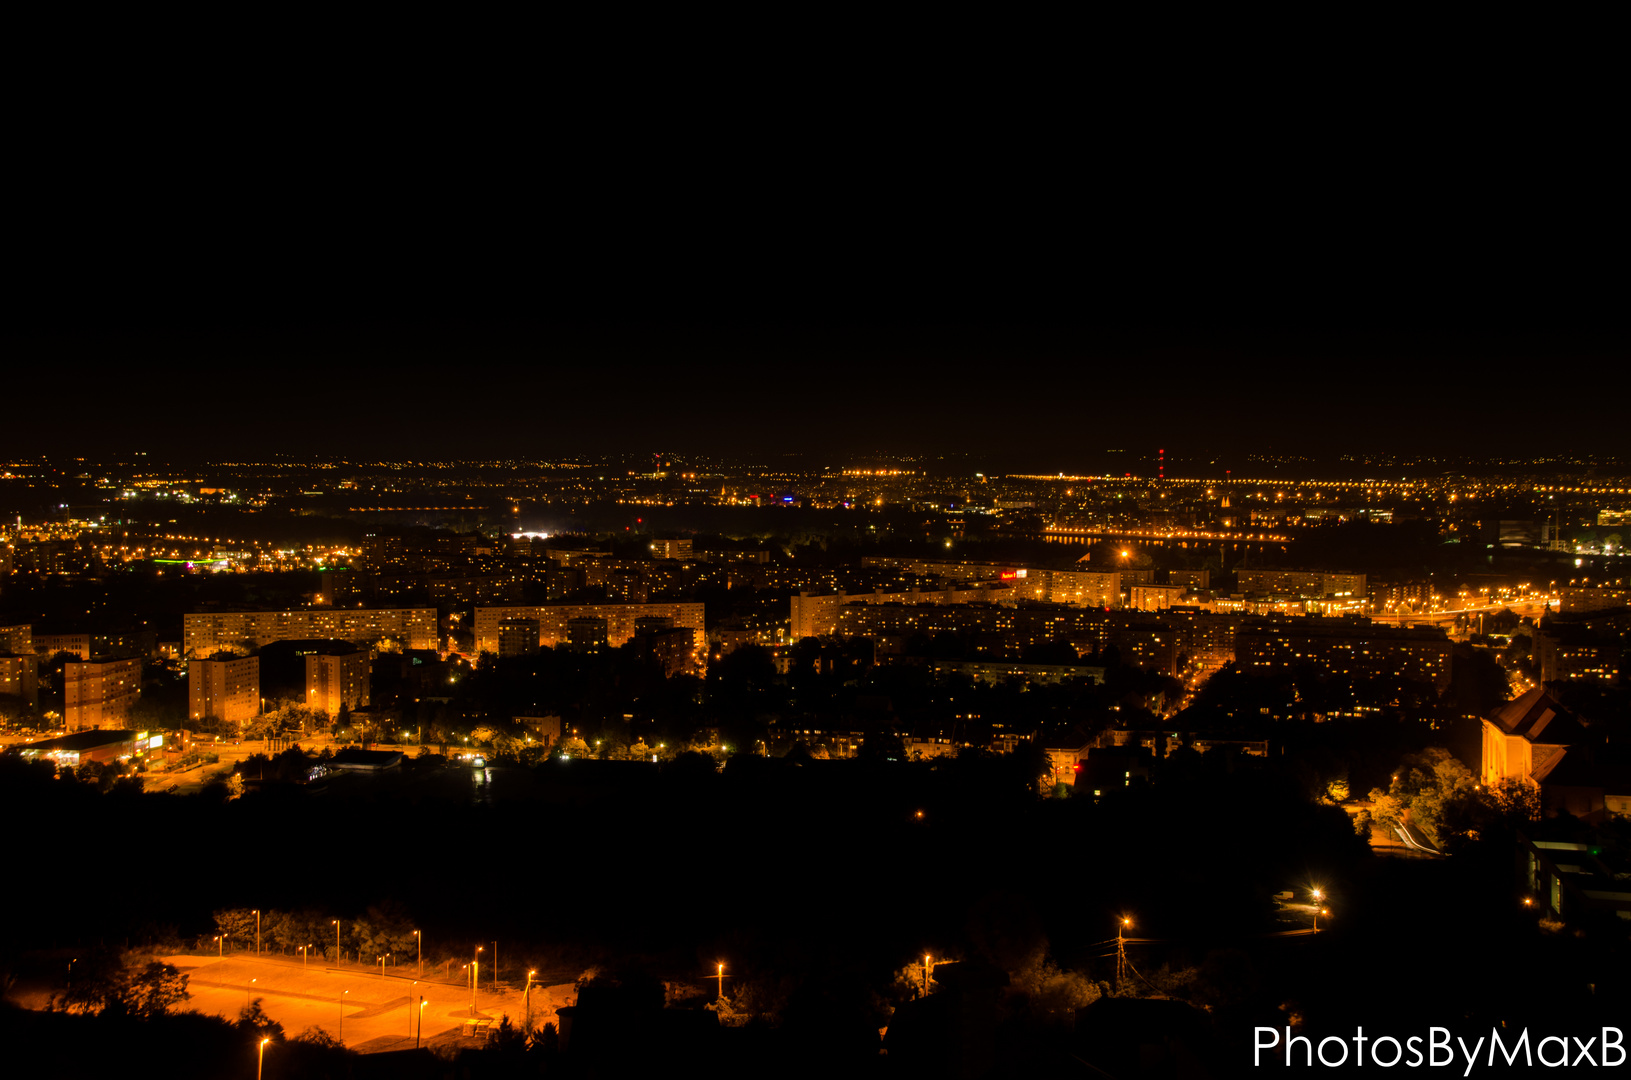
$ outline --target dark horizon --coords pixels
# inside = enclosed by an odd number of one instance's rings
[[[964,455],[1014,468],[1091,468],[1109,449],[1173,460],[1261,455],[1417,454],[1453,457],[1510,456],[1523,443],[1537,455],[1619,455],[1618,404],[1605,383],[1626,351],[1617,335],[1139,332],[1027,324],[884,326],[716,325],[614,326],[394,323],[220,328],[204,333],[156,327],[105,334],[35,334],[9,343],[18,398],[40,404],[10,417],[0,451],[12,458],[43,454],[109,458],[144,450],[151,456],[204,462],[281,454],[419,460],[568,457],[653,452],[726,457]],[[1536,393],[1547,383],[1580,384],[1580,393]]]

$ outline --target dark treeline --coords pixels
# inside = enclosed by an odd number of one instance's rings
[[[1309,800],[1306,778],[1285,761],[1182,750],[1166,757],[1156,779],[1093,799],[1040,796],[1036,749],[1000,756],[972,751],[927,763],[736,756],[722,766],[694,752],[663,764],[559,759],[480,774],[430,755],[380,777],[344,777],[308,787],[270,783],[241,797],[142,795],[134,784],[101,790],[10,757],[0,759],[0,797],[9,820],[35,822],[52,841],[5,893],[7,936],[7,968],[27,967],[26,953],[72,947],[207,948],[222,909],[298,912],[318,925],[396,911],[425,933],[427,962],[466,956],[476,943],[499,940],[507,978],[535,966],[554,982],[596,967],[614,987],[656,978],[688,986],[695,1005],[716,962],[728,964],[733,999],[764,1012],[768,1054],[803,1054],[804,1039],[820,1032],[823,1063],[876,1051],[876,1032],[915,997],[912,968],[925,953],[994,972],[1005,987],[987,1015],[992,1044],[1017,1062],[1045,1065],[1070,1053],[1074,1010],[1111,990],[1117,918],[1134,918],[1136,978],[1200,1009],[1216,1054],[1245,1056],[1252,1024],[1285,1025],[1289,1008],[1313,1029],[1402,1022],[1461,1022],[1511,1014],[1520,985],[1541,986],[1577,1020],[1618,999],[1618,938],[1546,936],[1515,904],[1509,832],[1495,819],[1452,860],[1420,863],[1374,858],[1341,809]],[[1263,936],[1304,925],[1275,906],[1273,894],[1317,886],[1330,898],[1329,932],[1316,938]]]

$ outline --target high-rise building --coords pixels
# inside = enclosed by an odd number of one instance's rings
[[[1284,595],[1304,599],[1321,599],[1327,597],[1367,597],[1366,575],[1309,570],[1241,569],[1236,571],[1237,588],[1241,593],[1261,595]]]
[[[650,547],[654,559],[674,559],[687,560],[693,557],[693,541],[689,539],[659,539],[651,542]]]
[[[604,647],[608,644],[608,626],[606,617],[581,616],[570,619],[567,624],[567,642],[573,649],[590,649]]]
[[[20,655],[0,650],[0,706],[11,702],[31,709],[38,705],[38,659],[32,652]]]
[[[12,626],[0,626],[0,653],[21,656],[34,656],[35,650],[31,624],[21,624]]]
[[[1129,591],[1129,608],[1142,611],[1157,611],[1169,608],[1178,602],[1184,591],[1183,586],[1171,585],[1131,585]]]
[[[1114,608],[1120,606],[1120,597],[1123,581],[1121,572],[1057,570],[1046,573],[1049,580],[1049,594],[1047,598],[1056,603],[1064,603],[1083,607]]]
[[[537,619],[539,626],[539,645],[552,648],[568,639],[568,624],[573,619],[583,617],[598,618],[606,620],[607,645],[618,648],[634,635],[636,619],[646,616],[664,616],[674,619],[674,626],[693,628],[700,643],[704,637],[704,604],[695,602],[679,603],[653,603],[641,604],[555,604],[531,606],[475,607],[476,645],[478,652],[499,653],[499,624],[506,620],[521,618]]]
[[[350,652],[335,654],[307,654],[305,659],[306,703],[308,707],[325,713],[332,717],[337,716],[343,704],[350,711],[370,705],[370,654],[362,649]]]
[[[670,627],[644,627],[638,630],[632,641],[642,664],[651,669],[660,671],[669,677],[694,669],[696,663],[695,632],[688,628]]]
[[[64,666],[65,686],[65,719],[68,730],[75,731],[90,728],[118,729],[125,726],[130,709],[140,697],[142,670],[142,660],[133,658],[96,661],[67,662]]]
[[[1310,666],[1358,680],[1370,677],[1401,677],[1430,684],[1441,693],[1450,686],[1453,646],[1442,629],[1424,628],[1401,629],[1347,620],[1300,617],[1287,619],[1269,619],[1244,627],[1237,636],[1237,656],[1243,670],[1254,672]]]
[[[437,648],[437,610],[433,608],[372,609],[333,609],[185,614],[183,648],[187,657],[208,656],[224,649],[237,652],[283,640],[334,639],[371,647],[383,641],[393,642],[405,650],[433,650]]]
[[[197,722],[210,717],[230,725],[238,725],[251,721],[259,712],[260,700],[259,679],[260,665],[259,656],[239,657],[231,653],[225,653],[206,659],[193,659],[188,662],[189,720]]]
[[[60,653],[69,653],[82,660],[89,660],[92,656],[91,636],[87,634],[37,634],[33,636],[33,650],[44,660],[48,661]]]
[[[522,618],[501,620],[498,626],[498,648],[497,655],[502,658],[520,656],[539,651],[540,625],[538,619]]]

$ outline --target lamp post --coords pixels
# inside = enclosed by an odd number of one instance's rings
[[[256,956],[259,957],[261,950],[261,924],[260,913],[258,909],[254,909],[253,913],[256,919]]]
[[[415,1045],[416,1049],[419,1047],[422,1034],[423,1016],[423,1009],[427,1003],[421,995],[420,1000],[418,1014],[418,1026],[415,1035]]]
[[[214,939],[218,945],[218,958],[224,958],[224,937],[227,935],[217,935]]]
[[[250,1008],[251,1002],[250,997],[253,984],[258,980],[255,978],[251,978],[249,984],[246,984],[246,1009]]]
[[[931,955],[925,953],[923,967],[923,976],[921,990],[921,997],[926,997],[928,992],[927,987],[930,976],[931,964]]]
[[[303,963],[303,969],[307,968],[306,951],[306,947],[303,946],[296,949],[301,954]]]
[[[261,1080],[264,1061],[264,1051],[266,1047],[270,1042],[270,1038],[263,1038],[259,1044],[257,1071],[257,1080]]]
[[[338,1038],[343,1046],[343,1027],[344,1005],[344,996],[349,994],[349,990],[342,990],[342,996],[339,1000],[339,1029]]]
[[[336,938],[336,962],[338,963],[340,959],[340,929],[338,920],[336,919],[331,921],[335,928]]]
[[[718,1000],[723,1001],[723,962],[717,963],[716,977],[718,981]]]
[[[1316,933],[1318,930],[1318,919],[1320,915],[1329,915],[1328,909],[1322,909],[1316,909],[1313,921],[1313,929]]]
[[[493,989],[496,994],[498,991],[498,972],[499,968],[498,953],[498,943],[496,940],[491,943],[494,945],[493,976]]]
[[[1118,922],[1117,953],[1117,990],[1119,991],[1125,978],[1126,958],[1124,940],[1124,930],[1131,926],[1131,918],[1122,915]]]
[[[537,970],[528,970],[526,986],[524,992],[524,997],[526,1024],[526,1029],[530,1031],[531,1026],[530,995],[531,986]]]
[[[422,937],[422,932],[416,929],[413,933],[416,939],[416,958],[418,973],[423,974]]]
[[[471,1015],[475,1017],[477,1009],[477,990],[479,986],[479,953],[485,949],[477,945],[470,968],[471,974]]]

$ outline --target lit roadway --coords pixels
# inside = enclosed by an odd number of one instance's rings
[[[342,1038],[347,1047],[365,1053],[412,1048],[420,996],[425,999],[422,1043],[477,1045],[464,1031],[472,1019],[470,989],[455,969],[454,982],[443,981],[440,968],[426,964],[427,979],[416,981],[413,964],[387,968],[334,965],[316,958],[304,967],[298,958],[229,953],[224,959],[189,954],[163,958],[189,976],[190,999],[178,1007],[235,1020],[249,999],[260,998],[263,1011],[292,1038],[311,1026]],[[495,1029],[504,1014],[520,1029],[527,1015],[522,990],[505,982],[498,993],[487,989],[488,971],[481,971],[483,986],[476,994],[476,1019],[487,1019]],[[531,996],[533,1026],[557,1021],[556,1010],[576,997],[574,984],[545,987],[535,984]]]
[[[1424,612],[1376,613],[1369,616],[1374,622],[1404,626],[1422,624],[1454,623],[1459,616],[1491,615],[1510,608],[1517,615],[1539,618],[1549,603],[1555,611],[1560,603],[1560,596],[1535,595],[1521,598],[1511,598],[1484,605],[1471,606],[1455,609]]]
[[[1042,532],[1047,536],[1062,536],[1111,537],[1156,540],[1170,540],[1187,541],[1192,540],[1291,543],[1296,538],[1288,535],[1197,529],[1170,529],[1048,526]]]

